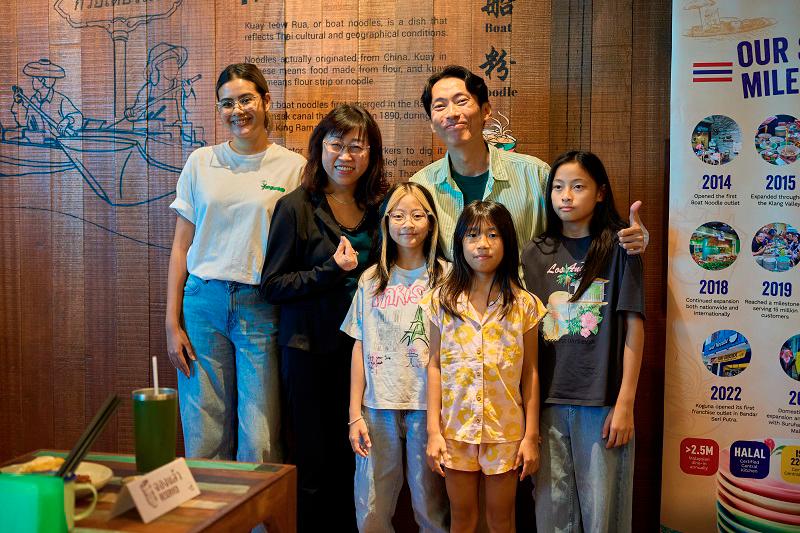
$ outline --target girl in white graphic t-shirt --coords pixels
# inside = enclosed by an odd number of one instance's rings
[[[356,469],[354,487],[357,523],[361,532],[382,532],[393,531],[391,522],[403,480],[403,444],[406,450],[406,471],[415,517],[422,532],[445,532],[448,507],[443,481],[426,467],[426,367],[428,360],[427,320],[419,303],[424,293],[439,281],[444,267],[438,251],[438,223],[431,195],[417,183],[403,183],[395,186],[387,195],[381,207],[381,220],[377,246],[379,261],[362,274],[350,309],[341,329],[356,340],[352,352],[350,403],[350,443],[356,455]]]

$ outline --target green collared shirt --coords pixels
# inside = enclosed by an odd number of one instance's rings
[[[518,240],[518,254],[533,237],[542,233],[545,228],[545,190],[549,166],[539,159],[528,155],[504,151],[489,145],[490,160],[488,181],[484,193],[483,200],[491,200],[502,204],[511,212]],[[439,222],[440,240],[446,258],[452,262],[453,248],[453,238],[456,222],[464,207],[464,197],[450,173],[449,153],[443,158],[434,162],[414,174],[410,180],[425,187],[433,196]]]

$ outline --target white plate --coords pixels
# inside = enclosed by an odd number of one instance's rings
[[[92,484],[98,491],[106,485],[113,475],[113,471],[108,467],[100,464],[88,462],[81,462],[77,468],[75,473],[79,475],[89,475]],[[92,492],[87,489],[81,489],[76,491],[76,496],[84,496],[89,494]]]
[[[107,484],[113,475],[112,470],[104,465],[88,462],[81,462],[77,468],[75,474],[89,476],[91,482],[98,491]],[[0,468],[0,472],[7,473],[17,473],[24,463],[21,463]],[[75,492],[77,496],[84,496],[92,492],[87,489],[81,489]]]

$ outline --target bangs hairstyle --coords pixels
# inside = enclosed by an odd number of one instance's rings
[[[465,260],[463,241],[469,230],[482,225],[492,226],[496,228],[503,244],[503,257],[496,270],[492,284],[499,287],[502,300],[501,317],[505,317],[510,310],[515,299],[515,291],[522,290],[519,274],[519,262],[517,238],[511,215],[504,205],[491,201],[473,201],[465,207],[456,224],[453,248],[453,268],[444,280],[440,293],[440,300],[444,311],[454,317],[463,318],[457,309],[458,299],[462,293],[470,293],[474,272]]]
[[[375,246],[375,254],[378,258],[377,267],[373,277],[378,283],[372,296],[376,296],[385,291],[388,284],[390,269],[396,262],[398,254],[397,245],[392,239],[389,233],[389,215],[406,195],[411,195],[419,202],[427,215],[429,230],[424,242],[423,251],[429,276],[429,287],[433,287],[438,284],[442,275],[443,268],[439,260],[442,256],[438,238],[439,230],[438,219],[433,199],[429,191],[419,184],[412,182],[406,182],[394,185],[387,194],[380,208],[380,225]]]
[[[599,190],[603,192],[603,200],[596,204],[590,223],[589,230],[592,240],[586,255],[582,271],[576,276],[580,281],[577,289],[569,301],[576,302],[591,284],[608,266],[619,243],[617,232],[628,226],[616,209],[609,177],[601,160],[593,153],[586,151],[569,151],[558,156],[552,166],[548,177],[545,196],[547,228],[542,237],[546,237],[558,242],[562,239],[563,223],[556,213],[552,201],[552,191],[554,178],[559,167],[568,163],[575,162],[594,180]]]
[[[465,67],[458,65],[448,65],[438,72],[430,76],[427,81],[420,99],[423,106],[429,118],[431,118],[432,93],[432,89],[434,85],[443,79],[450,78],[455,78],[463,80],[468,91],[477,101],[480,108],[489,101],[489,97],[488,88],[483,78],[479,75],[475,74]]]
[[[219,99],[219,89],[226,83],[236,79],[240,79],[252,82],[255,86],[256,90],[262,101],[262,104],[266,103],[269,92],[268,84],[262,72],[256,65],[249,63],[235,63],[227,66],[220,74],[216,83],[215,94],[218,101]],[[264,126],[269,134],[272,124],[270,113],[266,109],[265,116]]]
[[[305,189],[312,193],[322,193],[328,184],[328,177],[322,164],[323,150],[323,141],[329,136],[341,138],[352,130],[358,131],[359,137],[364,138],[369,146],[369,162],[364,174],[358,179],[354,196],[357,205],[363,209],[369,206],[375,206],[379,204],[388,187],[384,175],[384,165],[382,139],[380,129],[371,114],[360,105],[340,104],[328,113],[315,127],[309,140],[308,151],[308,161],[303,171],[302,182]]]

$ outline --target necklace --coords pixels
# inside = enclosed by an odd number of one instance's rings
[[[340,228],[348,232],[357,232],[360,228],[365,220],[367,216],[367,212],[365,211],[358,223],[355,226],[351,227],[346,226],[338,221],[336,221]]]
[[[344,201],[339,199],[335,194],[336,193],[326,193],[326,197],[327,196],[331,198],[337,203],[343,205],[351,205],[355,203],[356,201],[357,200],[353,199],[349,201]]]

